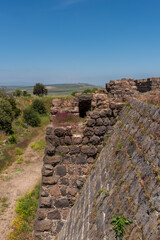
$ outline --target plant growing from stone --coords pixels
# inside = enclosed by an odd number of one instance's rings
[[[122,239],[124,235],[124,231],[128,225],[132,224],[132,221],[131,221],[127,219],[122,215],[115,215],[117,216],[113,216],[111,220],[111,224],[115,226],[113,226],[114,233],[115,231],[115,236],[116,240],[122,240]]]

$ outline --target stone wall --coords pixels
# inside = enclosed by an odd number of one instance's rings
[[[102,110],[89,112],[85,122],[80,133],[77,134],[72,132],[72,128],[70,126],[66,127],[54,127],[54,125],[48,125],[46,132],[46,139],[47,145],[44,160],[44,165],[42,171],[42,181],[39,205],[39,207],[35,224],[35,237],[42,239],[54,239],[55,237],[60,231],[66,220],[66,219],[78,196],[77,196],[90,172],[93,167],[96,160],[103,147],[105,136],[109,137],[113,129],[116,119],[124,104],[111,102],[108,108]]]
[[[95,169],[92,169],[91,173],[82,189],[80,197],[72,209],[67,219],[66,223],[59,234],[57,240],[109,240],[114,239],[114,233],[110,223],[111,219],[114,215],[121,214],[133,222],[126,230],[124,239],[133,240],[158,240],[160,236],[160,108],[140,102],[132,98],[120,113],[119,120],[115,125],[113,134],[108,140],[106,145],[103,149],[96,163]]]
[[[160,78],[152,78],[135,80],[131,78],[129,79],[124,79],[113,81],[115,80],[111,80],[110,83],[107,83],[106,86],[107,93],[110,98],[125,98],[128,96],[132,96],[138,93],[139,92],[148,92],[148,91],[160,89]]]

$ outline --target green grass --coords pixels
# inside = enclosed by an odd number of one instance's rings
[[[22,155],[23,154],[23,150],[21,148],[17,147],[16,149],[15,147],[15,151],[16,155]]]
[[[32,239],[33,224],[35,217],[38,205],[39,194],[40,188],[40,183],[36,185],[34,190],[31,191],[25,195],[19,198],[16,205],[15,210],[17,214],[17,216],[13,221],[12,226],[12,230],[9,235],[8,240],[28,240]]]
[[[38,152],[43,152],[45,148],[46,144],[45,139],[43,138],[39,140],[32,144],[31,145],[32,149]]]
[[[7,204],[8,200],[6,197],[2,197],[4,198],[0,198],[0,213],[1,215],[4,211],[5,213],[6,208],[8,208],[8,202]]]

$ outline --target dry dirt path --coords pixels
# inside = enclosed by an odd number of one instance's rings
[[[24,161],[20,164],[14,163],[9,167],[2,173],[0,175],[0,198],[1,200],[0,205],[1,209],[0,214],[0,240],[3,240],[8,239],[7,238],[9,231],[10,233],[12,220],[14,219],[15,215],[14,206],[15,208],[16,201],[18,198],[34,188],[35,186],[41,178],[41,171],[43,160],[43,151],[42,153],[38,153],[33,150],[30,145],[27,148],[22,156]],[[43,136],[42,134],[33,139],[32,143],[33,142],[43,137],[45,137],[43,132]],[[2,207],[2,203],[4,203],[5,207]]]

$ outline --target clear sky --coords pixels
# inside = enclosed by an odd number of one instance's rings
[[[111,79],[119,79],[123,77],[132,77],[136,78],[160,76],[160,0],[0,0],[0,85],[32,85],[38,82],[47,84],[62,83],[85,82],[99,85],[103,85]]]

